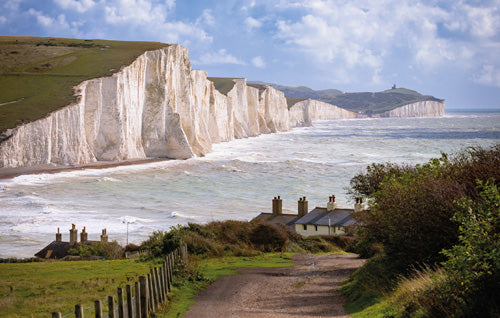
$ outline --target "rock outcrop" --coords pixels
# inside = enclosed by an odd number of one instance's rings
[[[0,142],[0,167],[59,166],[83,165],[99,161],[117,161],[133,159],[158,158],[184,159],[196,156],[202,156],[210,151],[212,144],[269,133],[288,130],[296,126],[310,125],[313,120],[359,117],[358,114],[318,101],[308,100],[297,103],[289,110],[283,93],[269,86],[249,87],[244,79],[234,79],[235,85],[226,95],[219,92],[203,71],[191,69],[187,49],[179,45],[170,45],[158,50],[145,52],[132,63],[110,77],[92,79],[81,83],[75,89],[80,101],[52,113],[43,119],[20,126],[4,133]],[[410,116],[419,112],[420,107],[409,105],[389,116]],[[438,113],[442,110],[437,107],[434,112]]]

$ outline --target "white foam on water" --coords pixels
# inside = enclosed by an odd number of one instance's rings
[[[85,226],[91,240],[99,240],[102,228],[106,228],[110,239],[126,244],[128,224],[128,241],[138,244],[154,231],[164,231],[177,224],[200,223],[226,219],[249,220],[262,212],[270,211],[272,196],[282,195],[284,210],[295,213],[298,196],[307,196],[310,206],[324,206],[329,195],[335,194],[340,206],[348,207],[352,204],[344,192],[351,178],[373,162],[423,163],[432,158],[440,157],[440,151],[453,153],[469,145],[492,145],[498,143],[495,133],[500,130],[500,115],[480,114],[476,117],[450,117],[421,119],[373,118],[314,122],[314,127],[304,127],[277,134],[271,134],[214,145],[213,151],[204,157],[185,160],[173,160],[110,168],[69,171],[52,174],[22,176],[0,182],[0,257],[28,257],[52,241],[59,226],[64,240],[69,236],[68,232],[73,222],[80,231]],[[491,130],[493,138],[476,138],[476,134]],[[462,134],[460,138],[450,139],[444,137]]]

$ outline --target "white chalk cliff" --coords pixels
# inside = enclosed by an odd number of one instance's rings
[[[380,114],[375,117],[437,117],[444,116],[445,112],[444,101],[435,101],[429,100],[427,101],[422,101],[402,106],[387,112]]]
[[[260,89],[246,85],[245,79],[234,79],[235,86],[225,95],[216,90],[213,82],[209,81],[205,72],[191,69],[187,49],[179,45],[170,45],[162,49],[146,52],[129,65],[110,77],[92,79],[82,83],[75,89],[80,101],[52,113],[45,118],[18,127],[5,132],[7,137],[0,145],[0,167],[23,167],[45,165],[63,166],[88,164],[99,161],[118,161],[131,159],[162,158],[182,159],[203,155],[209,152],[212,144],[235,139],[288,130],[296,126],[310,125],[313,120],[357,117],[361,115],[321,102],[308,100],[297,103],[289,110],[283,93],[267,85]],[[419,111],[411,107],[396,114],[403,114]]]

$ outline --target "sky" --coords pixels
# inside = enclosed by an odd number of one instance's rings
[[[152,41],[181,44],[189,49],[192,68],[206,71],[210,77],[243,77],[249,80],[290,85],[301,85],[316,89],[334,88],[346,92],[379,91],[390,89],[393,84],[446,100],[446,108],[476,107],[481,108],[500,108],[500,0],[351,0],[219,0],[215,1],[199,0],[0,0],[0,35],[16,35],[140,41]]]

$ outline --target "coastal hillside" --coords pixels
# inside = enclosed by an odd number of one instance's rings
[[[315,120],[367,117],[358,111],[352,111],[322,101],[300,98],[295,100],[287,99],[282,91],[265,84],[248,83],[242,78],[208,78],[205,71],[191,69],[187,48],[174,44],[42,38],[2,37],[0,43],[2,57],[0,81],[0,168],[78,166],[104,162],[115,162],[156,158],[183,159],[204,155],[211,151],[212,144],[287,130],[299,126],[309,126]],[[406,105],[404,110],[398,110],[393,114],[384,113],[379,116],[441,116],[444,112],[444,104],[440,102]],[[334,90],[323,94],[337,94]]]
[[[169,45],[164,43],[152,42],[135,42],[52,38],[9,36],[0,36],[0,134],[6,130],[44,117],[54,111],[77,101],[73,87],[88,79],[110,76],[118,71],[123,67],[130,64],[140,55],[149,50],[155,50]]]
[[[336,113],[328,110],[335,107],[324,103],[318,107],[306,107],[299,110],[300,116],[290,121],[290,111],[283,93],[269,86],[256,87],[248,86],[245,79],[227,79],[222,81],[229,84],[227,90],[219,91],[204,71],[191,69],[187,48],[175,44],[165,45],[161,48],[144,52],[128,65],[115,70],[112,75],[85,80],[74,87],[74,101],[51,112],[46,113],[50,100],[33,99],[45,111],[37,113],[40,119],[14,123],[15,127],[7,129],[2,133],[0,144],[0,167],[49,167],[86,165],[101,162],[114,162],[155,158],[184,159],[204,155],[211,151],[211,144],[287,130],[296,126],[309,125],[317,116],[314,112],[330,115],[327,119],[335,119]],[[24,102],[22,95],[9,98],[6,106],[17,108],[19,102]],[[75,61],[68,61],[67,67],[76,68]],[[359,117],[356,113],[350,111],[348,117]],[[1,107],[0,113],[8,112],[8,108]],[[25,109],[19,116],[31,110]],[[67,77],[55,75],[57,79]],[[92,58],[86,62],[93,64]],[[108,50],[100,46],[99,50]]]
[[[304,86],[290,86],[258,82],[254,82],[256,83],[269,85],[283,92],[292,104],[300,101],[304,99],[313,99],[321,101],[355,112],[377,117],[379,114],[383,117],[392,117],[388,112],[403,106],[427,101],[441,103],[445,101],[434,97],[421,94],[413,90],[402,88],[394,88],[380,92],[364,92],[344,93],[336,89],[318,90],[313,90]]]

